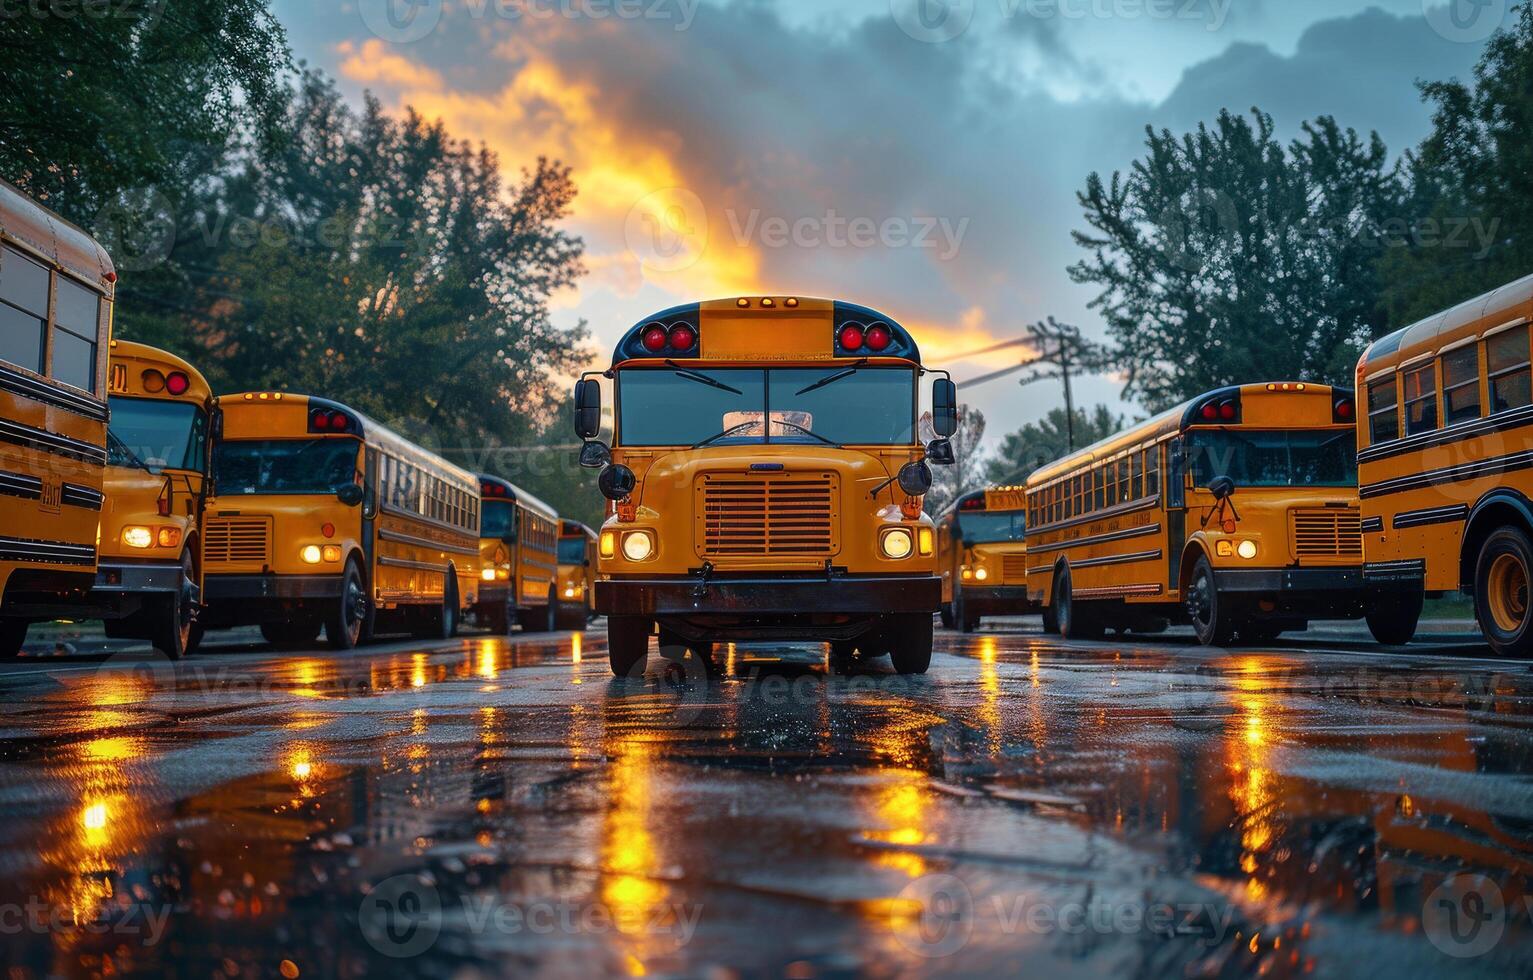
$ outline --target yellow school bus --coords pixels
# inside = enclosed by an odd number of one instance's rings
[[[98,558],[97,545],[107,441],[106,365],[116,274],[104,249],[91,237],[0,180],[0,658],[18,656],[31,622],[73,615],[95,582]]]
[[[173,354],[140,344],[114,340],[109,344],[108,387],[111,413],[98,575],[82,617],[101,616],[108,637],[146,639],[173,660],[193,649],[199,636],[195,622],[201,603],[200,540],[211,435],[212,390],[203,376],[187,362]]]
[[[1387,584],[1364,586],[1352,392],[1322,385],[1285,382],[1236,386],[1213,391],[1034,473],[1028,480],[1028,584],[1034,599],[1047,606],[1046,624],[1071,637],[1099,638],[1106,629],[1155,629],[1169,622],[1190,622],[1204,645],[1267,641],[1283,632],[1306,629],[1310,620],[1366,617],[1375,634],[1388,636],[1402,610],[1403,592]]]
[[[556,629],[556,603],[554,599],[559,518],[551,507],[505,479],[483,474],[479,478],[482,507],[482,523],[479,550],[483,572],[479,598],[472,610],[481,623],[499,636],[508,632],[513,621],[519,623],[524,632],[548,632]]]
[[[581,462],[604,467],[599,482],[612,510],[600,533],[595,609],[607,617],[611,668],[620,677],[642,670],[656,628],[667,656],[689,649],[707,664],[716,641],[765,639],[829,641],[836,657],[890,655],[901,674],[928,670],[940,597],[933,523],[922,507],[932,479],[926,459],[951,460],[951,446],[942,439],[924,447],[918,438],[923,367],[915,339],[893,319],[872,309],[830,300],[775,296],[719,300],[670,309],[637,323],[620,341],[607,377],[615,392],[613,445],[588,441]],[[576,388],[576,432],[591,441],[602,431],[602,382],[588,376]],[[944,438],[956,427],[956,393],[949,379],[934,385],[933,429]]]
[[[1367,410],[1357,418],[1367,580],[1395,584],[1408,591],[1408,608],[1419,608],[1422,595],[1461,590],[1474,596],[1477,618],[1490,645],[1500,654],[1526,657],[1533,649],[1528,597],[1533,554],[1533,373],[1529,331],[1533,310],[1533,277],[1526,278],[1384,337],[1367,349],[1357,367],[1359,390],[1366,392]]]
[[[558,575],[557,584],[559,629],[582,630],[595,613],[593,608],[598,539],[595,531],[580,522],[565,520],[562,524],[558,546]]]
[[[939,567],[942,580],[942,624],[969,634],[976,631],[983,616],[1022,615],[1039,611],[1030,598],[1027,585],[1026,506],[1025,487],[997,487],[962,495],[937,521]]]
[[[212,629],[258,624],[270,643],[298,645],[314,642],[322,628],[332,649],[350,649],[383,629],[403,629],[423,638],[445,639],[455,635],[462,610],[478,601],[480,498],[476,477],[339,403],[321,398],[277,392],[252,392],[219,397],[220,427],[213,454],[214,500],[209,507],[204,536],[206,627]]]

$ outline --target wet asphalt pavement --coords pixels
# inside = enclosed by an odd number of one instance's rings
[[[0,669],[0,957],[9,978],[92,975],[220,977],[759,976],[1524,976],[1533,974],[1533,676],[1527,663],[1496,661],[1471,641],[1439,640],[1383,653],[1353,632],[1313,633],[1304,642],[1214,653],[1175,636],[1067,644],[1021,619],[969,638],[944,632],[930,676],[897,679],[884,660],[835,675],[815,648],[732,648],[719,678],[653,658],[643,682],[610,679],[603,634],[466,638],[432,647],[397,641],[342,656],[227,643],[179,665],[141,663],[135,655],[31,660]]]

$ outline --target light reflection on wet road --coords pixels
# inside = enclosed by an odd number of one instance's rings
[[[435,649],[396,643],[344,656],[227,648],[176,666],[110,661],[27,663],[0,676],[0,959],[11,975],[474,976],[502,975],[869,976],[996,973],[1059,976],[1528,975],[1533,956],[1529,877],[1533,872],[1533,675],[1526,664],[1483,660],[1476,649],[1387,654],[1337,640],[1331,653],[1288,646],[1213,654],[1174,639],[1067,645],[1023,621],[993,634],[944,635],[930,676],[897,679],[883,662],[835,677],[811,649],[729,648],[721,680],[653,661],[644,683],[610,680],[602,634],[466,639]]]

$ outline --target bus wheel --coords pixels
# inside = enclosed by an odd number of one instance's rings
[[[364,627],[368,617],[369,602],[360,570],[354,561],[348,561],[343,577],[340,596],[325,619],[324,626],[327,642],[332,649],[342,651],[354,649],[363,639]]]
[[[960,588],[955,594],[953,610],[953,616],[959,630],[966,634],[972,634],[978,629],[981,617],[969,609],[966,601],[963,597],[963,593]]]
[[[151,640],[153,647],[171,660],[178,660],[190,651],[197,600],[197,592],[195,580],[195,567],[190,551],[182,556],[182,579],[177,593],[166,596],[157,603]]]
[[[440,608],[426,611],[420,637],[432,641],[445,641],[457,636],[459,609],[456,574],[450,567],[444,587],[444,595]]]
[[[1105,631],[1101,619],[1074,599],[1072,577],[1069,568],[1064,568],[1057,574],[1054,592],[1056,615],[1060,634],[1067,639],[1100,639]]]
[[[1533,547],[1524,531],[1507,526],[1493,533],[1482,546],[1477,564],[1475,598],[1476,614],[1487,641],[1498,655],[1522,657],[1533,651],[1533,618],[1529,614],[1529,588],[1533,563]]]
[[[0,660],[9,660],[18,658],[27,635],[30,624],[24,620],[7,619],[0,621]]]
[[[1387,645],[1406,645],[1414,638],[1423,610],[1425,597],[1423,592],[1412,592],[1401,595],[1391,595],[1386,598],[1382,597],[1371,603],[1365,618],[1369,629],[1377,643]]]
[[[206,630],[200,623],[194,622],[189,632],[187,641],[186,654],[189,655],[196,653],[200,648],[205,637]]]
[[[1045,634],[1050,635],[1058,635],[1060,631],[1059,619],[1054,605],[1050,604],[1044,606],[1042,610],[1042,627]]]
[[[954,629],[956,622],[953,605],[949,603],[943,603],[940,609],[940,620],[944,629]]]
[[[492,635],[503,636],[510,633],[511,618],[508,605],[503,604],[493,608],[485,617],[485,626]]]
[[[890,649],[889,653],[896,672],[901,675],[916,675],[925,674],[929,668],[934,646],[934,626],[930,613],[922,614],[900,614],[891,618],[891,629],[888,636]]]
[[[1188,587],[1186,601],[1187,609],[1200,644],[1204,646],[1228,646],[1233,641],[1237,628],[1235,612],[1232,600],[1219,594],[1213,569],[1205,555],[1200,557],[1195,567]]]
[[[648,653],[652,625],[650,621],[641,617],[623,616],[611,616],[608,621],[609,662],[614,675],[619,678],[642,678]]]
[[[316,620],[297,620],[290,622],[271,622],[261,624],[260,629],[262,636],[267,642],[276,647],[303,647],[311,644],[318,638],[322,624]]]

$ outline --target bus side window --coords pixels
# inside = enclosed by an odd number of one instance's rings
[[[1146,471],[1145,475],[1146,495],[1152,497],[1160,494],[1160,487],[1159,482],[1161,445],[1156,445],[1146,451]]]
[[[1376,445],[1398,439],[1400,435],[1398,412],[1398,391],[1396,377],[1393,375],[1369,385],[1368,398],[1370,445]]]
[[[1492,414],[1533,404],[1533,386],[1530,382],[1530,364],[1529,333],[1527,327],[1518,327],[1486,340],[1486,357],[1489,376]]]
[[[1106,505],[1106,492],[1104,479],[1105,475],[1103,468],[1099,465],[1093,469],[1092,474],[1094,489],[1094,502],[1093,509],[1097,511],[1104,509]]]
[[[1406,435],[1413,435],[1438,429],[1438,414],[1436,374],[1436,364],[1429,364],[1406,375],[1405,380],[1406,420]]]
[[[1141,499],[1145,496],[1144,491],[1144,465],[1145,455],[1142,451],[1134,454],[1131,458],[1132,471],[1131,480],[1131,498],[1137,500]]]

